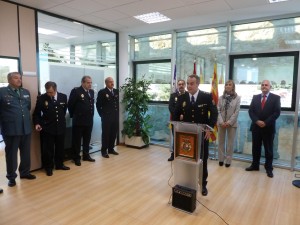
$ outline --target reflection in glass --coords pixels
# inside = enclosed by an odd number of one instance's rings
[[[271,91],[275,94],[281,96],[281,107],[286,108],[292,108],[293,104],[293,85],[295,82],[297,70],[293,65],[298,64],[297,59],[293,54],[283,53],[279,55],[275,53],[273,54],[270,53],[268,56],[258,54],[254,56],[252,55],[247,56],[243,55],[239,56],[240,55],[232,56],[231,59],[232,66],[231,64],[232,71],[230,71],[232,77],[236,84],[236,89],[237,93],[241,96],[241,105],[248,106],[250,105],[253,95],[261,93],[261,89],[260,84],[263,80],[270,80],[272,85]]]
[[[9,72],[15,72],[19,71],[18,68],[19,67],[18,63],[19,63],[18,59],[8,58],[1,58],[0,56],[0,87],[6,87],[8,84],[7,80],[7,76]]]

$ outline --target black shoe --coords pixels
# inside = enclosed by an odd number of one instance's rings
[[[114,150],[110,150],[112,151],[108,151],[108,154],[119,155],[119,153]]]
[[[81,164],[80,160],[74,160],[75,165],[77,166],[81,166]]]
[[[274,176],[272,171],[270,170],[265,171],[267,172],[267,176],[271,178],[273,178],[273,176]]]
[[[174,159],[174,153],[171,153],[171,155],[168,159],[168,161],[173,161]]]
[[[95,162],[95,159],[91,158],[90,155],[84,155],[82,158],[83,161]]]
[[[258,168],[251,166],[245,169],[247,171],[259,171],[259,168]]]
[[[225,167],[230,167],[231,164],[225,164]]]
[[[70,170],[70,167],[68,167],[64,165],[63,165],[59,167],[56,167],[56,170]]]
[[[8,181],[8,186],[11,187],[15,186],[16,185],[16,181],[13,179],[12,179]]]
[[[0,194],[3,193],[3,189],[1,187],[0,190]]]
[[[52,169],[46,169],[46,175],[48,176],[52,176],[53,174],[53,173]]]
[[[26,175],[20,176],[21,179],[27,179],[31,180],[36,179],[36,176],[32,174],[30,174]]]
[[[102,154],[102,157],[107,158],[109,158],[109,155],[107,154]]]
[[[202,186],[202,194],[203,196],[207,196],[208,192],[207,188],[205,187],[207,186]]]
[[[223,166],[224,162],[219,162],[219,166]]]

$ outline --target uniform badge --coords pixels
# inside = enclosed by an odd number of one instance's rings
[[[177,102],[177,97],[175,97],[175,102]]]
[[[212,99],[212,104],[215,105],[215,101],[213,100]]]
[[[182,107],[185,107],[186,106],[186,102],[184,101],[182,105]]]
[[[106,97],[109,98],[109,96],[110,95],[106,94]]]
[[[45,101],[45,106],[48,107],[48,101]]]
[[[81,98],[84,98],[84,94],[81,94]]]

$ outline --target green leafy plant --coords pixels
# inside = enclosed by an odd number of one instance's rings
[[[125,84],[121,86],[121,90],[123,93],[123,98],[122,103],[124,104],[126,113],[126,118],[124,122],[124,128],[121,134],[126,135],[130,138],[133,136],[140,136],[145,144],[149,144],[149,140],[150,128],[152,127],[149,122],[150,117],[147,113],[148,109],[148,105],[150,98],[147,92],[150,88],[151,81],[147,80],[142,77],[142,79],[138,81],[132,78],[126,78]]]

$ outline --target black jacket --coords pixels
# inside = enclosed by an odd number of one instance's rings
[[[54,101],[46,94],[41,94],[43,95],[37,97],[37,99],[35,109],[33,113],[33,121],[34,125],[38,124],[42,126],[42,132],[44,132],[49,133],[54,135],[57,134],[62,134],[65,132],[66,124],[66,118],[65,118],[67,107],[67,97],[65,94],[59,93],[57,91],[57,99],[58,100]]]
[[[73,122],[72,120],[73,125],[78,126],[92,126],[93,124],[94,108],[94,90],[90,89],[88,95],[88,91],[87,93],[81,85],[80,87],[74,88],[71,92],[69,98],[68,104],[68,108],[70,115],[71,118],[73,118]]]

